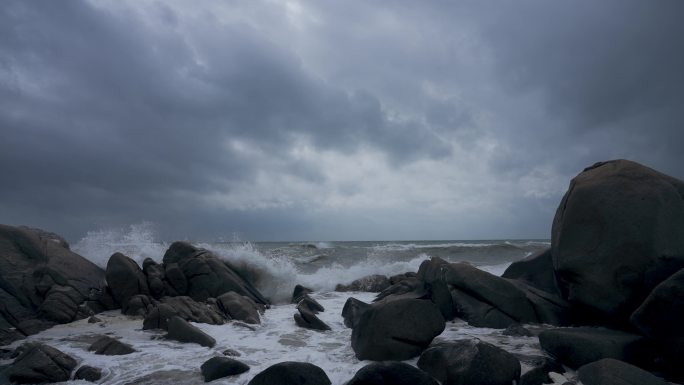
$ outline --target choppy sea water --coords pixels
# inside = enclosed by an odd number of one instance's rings
[[[275,304],[262,315],[262,323],[252,328],[230,321],[224,325],[194,324],[217,340],[217,346],[209,348],[161,339],[162,331],[142,331],[142,320],[121,315],[118,310],[97,315],[104,322],[91,324],[84,320],[55,327],[28,338],[49,344],[77,358],[80,364],[103,368],[102,384],[203,384],[199,366],[211,357],[221,356],[226,349],[233,349],[241,355],[237,358],[250,366],[251,370],[241,375],[213,381],[217,384],[246,384],[258,373],[269,366],[282,361],[299,361],[310,362],[323,368],[334,384],[345,384],[356,371],[371,362],[357,360],[351,347],[351,329],[345,327],[341,316],[342,308],[347,298],[352,296],[365,302],[373,301],[374,293],[341,293],[333,291],[334,286],[371,274],[392,275],[417,270],[423,260],[437,256],[453,262],[467,261],[484,270],[500,275],[510,263],[549,246],[547,240],[497,240],[491,241],[315,242],[254,243],[237,241],[197,244],[213,251],[227,261],[248,266],[256,285]],[[147,257],[160,261],[169,243],[158,242],[147,229],[133,227],[128,232],[92,232],[71,248],[103,267],[113,252],[120,251],[141,263]],[[495,344],[521,358],[523,372],[530,369],[525,362],[529,357],[543,355],[536,337],[505,337],[500,330],[471,327],[461,320],[446,323],[446,329],[435,341],[445,341],[466,338],[477,338]],[[298,311],[289,301],[295,284],[307,285],[316,291],[312,296],[327,309],[318,316],[331,327],[330,331],[315,331],[297,327],[292,316]],[[103,334],[114,336],[131,345],[138,351],[126,356],[99,356],[87,351],[95,336]],[[541,331],[545,326],[530,326],[533,332]],[[562,377],[555,377],[558,385],[566,380]],[[416,365],[417,358],[406,362]]]

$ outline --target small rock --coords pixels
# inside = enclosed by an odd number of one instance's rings
[[[403,362],[390,361],[388,362],[375,362],[361,368],[348,383],[344,385],[438,385],[438,383],[427,373],[415,367]]]
[[[216,379],[243,373],[249,370],[249,366],[239,361],[225,357],[214,357],[201,364],[201,372],[206,383]]]
[[[118,340],[114,338],[107,336],[102,336],[87,349],[90,351],[94,351],[95,354],[112,356],[113,355],[125,355],[130,354],[136,351],[133,347]]]
[[[533,336],[532,332],[531,332],[520,324],[511,324],[504,330],[502,334],[508,336],[526,337],[530,337]]]
[[[323,306],[314,299],[307,295],[304,295],[297,305],[300,306],[305,306],[315,314],[319,312],[324,312],[325,310]]]
[[[102,373],[101,369],[86,365],[79,368],[74,375],[74,379],[79,380],[85,380],[91,382],[97,381],[102,377]]]
[[[240,357],[241,355],[241,353],[233,349],[227,349],[222,352],[222,354],[225,356],[236,357]]]
[[[273,365],[256,375],[247,385],[330,385],[331,381],[323,370],[319,367],[310,363],[298,362],[282,362]]]
[[[348,285],[339,284],[335,286],[335,291],[343,292],[350,291],[377,292],[381,292],[390,286],[390,282],[389,278],[383,275],[369,275],[353,281]]]
[[[325,323],[321,320],[306,306],[305,307],[301,301],[297,308],[298,312],[294,314],[295,321],[298,326],[315,330],[330,330],[331,328]]]
[[[308,294],[313,293],[313,290],[311,289],[298,284],[298,285],[295,286],[292,296],[291,303],[296,304],[300,302],[303,297],[304,296]]]
[[[95,316],[91,316],[88,320],[88,323],[96,323],[101,322],[103,321],[99,318]]]

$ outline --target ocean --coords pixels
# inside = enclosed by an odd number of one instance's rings
[[[335,384],[344,384],[362,367],[371,362],[356,359],[350,344],[351,330],[344,326],[341,311],[346,299],[352,296],[367,303],[373,300],[375,293],[335,292],[334,287],[371,274],[391,275],[408,272],[416,272],[421,262],[432,257],[439,257],[453,262],[466,261],[486,271],[499,275],[513,262],[550,246],[549,240],[528,239],[524,240],[452,240],[430,241],[320,242],[252,242],[236,240],[226,242],[196,243],[232,263],[245,266],[256,286],[273,304],[262,317],[262,323],[254,327],[235,322],[219,325],[194,324],[217,340],[217,345],[212,349],[162,339],[163,331],[142,330],[142,320],[121,315],[119,311],[110,311],[97,315],[104,322],[91,324],[84,320],[58,326],[27,338],[48,343],[77,358],[81,364],[103,368],[102,384],[203,384],[199,369],[203,362],[230,349],[240,354],[237,358],[251,367],[250,371],[237,376],[216,380],[214,384],[247,384],[255,375],[269,366],[282,361],[305,361],[320,366]],[[148,257],[160,262],[169,243],[156,240],[153,233],[144,228],[131,227],[130,231],[106,231],[92,232],[72,246],[73,250],[103,267],[113,252],[120,251],[140,263]],[[518,356],[524,373],[533,357],[543,355],[536,337],[512,337],[503,335],[501,330],[473,327],[458,319],[447,323],[446,330],[434,341],[445,341],[466,338],[478,338],[501,347]],[[318,317],[333,329],[323,332],[297,327],[293,318],[297,308],[289,302],[295,284],[301,284],[316,290],[312,296],[326,308]],[[86,351],[95,336],[102,334],[114,336],[131,345],[138,351],[126,356],[99,356]],[[544,325],[531,326],[532,331],[544,329]],[[416,365],[417,358],[405,362]],[[557,384],[566,380],[559,377]]]

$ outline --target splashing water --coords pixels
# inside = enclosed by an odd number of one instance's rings
[[[134,260],[141,266],[145,258],[150,258],[159,262],[169,245],[155,241],[155,233],[153,224],[148,222],[141,222],[143,223],[133,224],[126,229],[110,229],[93,231],[89,231],[77,244],[72,247],[73,251],[85,257],[100,267],[105,268],[110,256],[116,252],[121,252]]]

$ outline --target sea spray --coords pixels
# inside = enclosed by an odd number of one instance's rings
[[[145,258],[151,258],[159,263],[169,245],[156,241],[156,236],[153,223],[144,222],[136,224],[131,224],[128,228],[112,229],[106,229],[90,231],[72,247],[73,251],[88,259],[100,267],[105,268],[110,256],[116,252],[121,252],[134,260],[141,266]]]

